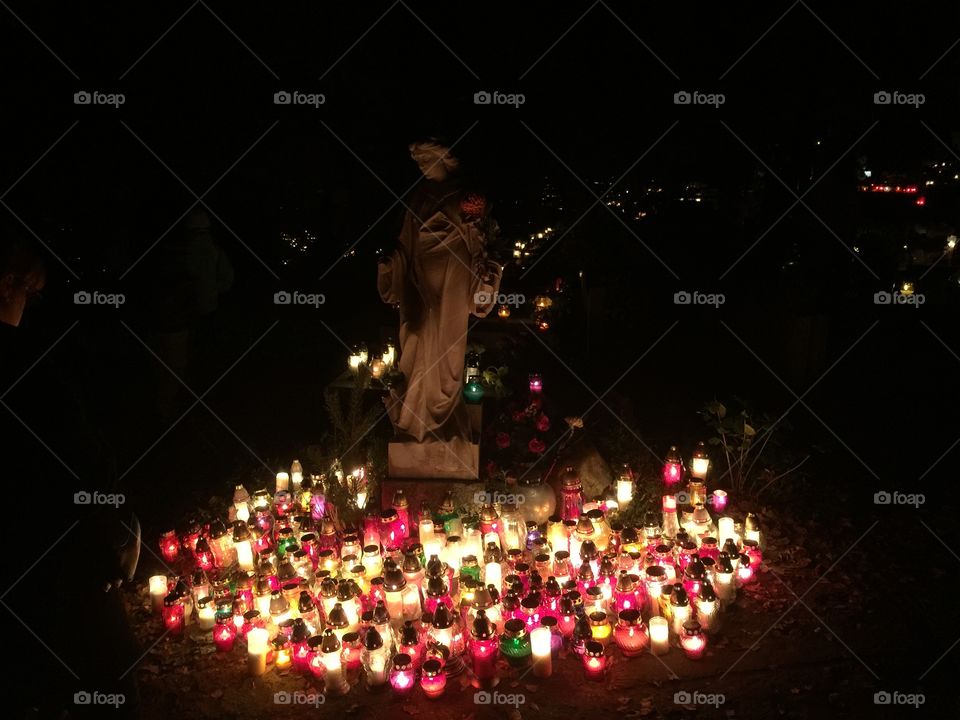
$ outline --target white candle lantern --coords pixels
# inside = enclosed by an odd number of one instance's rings
[[[289,485],[290,477],[287,472],[278,472],[276,475],[276,492],[287,491],[289,490]]]
[[[552,673],[552,652],[551,648],[552,640],[550,628],[541,626],[532,630],[530,634],[531,647],[533,658],[533,674],[535,677],[544,678],[550,677]]]
[[[269,639],[269,631],[263,628],[253,628],[246,634],[248,653],[248,671],[251,675],[258,676],[263,675],[266,671],[266,662]]]
[[[692,476],[701,480],[705,480],[709,468],[710,462],[704,443],[702,441],[698,443],[693,455],[690,471]]]
[[[158,575],[149,577],[149,585],[151,601],[151,606],[154,613],[161,614],[164,604],[164,600],[168,592],[168,581],[166,575]]]
[[[665,618],[658,616],[654,616],[649,619],[648,626],[651,644],[650,647],[651,653],[658,656],[667,654],[669,650],[669,623]]]

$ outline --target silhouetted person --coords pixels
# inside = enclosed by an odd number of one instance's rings
[[[86,378],[80,349],[73,343],[67,318],[46,334],[23,319],[29,300],[44,287],[46,277],[42,261],[28,246],[0,235],[0,398],[0,473],[8,492],[8,501],[0,519],[0,529],[6,556],[0,572],[0,622],[11,662],[5,664],[7,694],[4,717],[103,717],[136,717],[139,703],[133,666],[140,654],[132,638],[118,589],[123,580],[132,580],[139,555],[139,524],[130,509],[129,498],[120,499],[112,455],[93,427],[80,392]],[[75,693],[122,693],[125,701],[116,713],[111,706],[75,704]]]

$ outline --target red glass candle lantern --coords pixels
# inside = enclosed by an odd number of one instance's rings
[[[379,531],[380,541],[386,551],[389,552],[399,549],[404,539],[403,533],[400,528],[399,516],[396,510],[392,508],[388,508],[381,511],[380,516],[380,529]]]
[[[206,537],[199,537],[195,546],[194,554],[198,567],[205,572],[209,572],[213,570],[215,566],[214,554]]]
[[[617,626],[614,630],[614,640],[624,657],[632,657],[640,655],[647,651],[649,644],[649,638],[646,628],[640,620],[640,612],[634,608],[620,613]]]
[[[410,656],[401,653],[394,656],[392,669],[390,670],[389,679],[391,686],[398,695],[407,695],[411,691],[415,684],[415,674]]]
[[[184,628],[184,606],[179,595],[175,593],[169,593],[164,600],[164,606],[162,615],[165,629],[169,635],[176,638],[182,635]]]
[[[291,635],[291,648],[292,664],[295,671],[305,672],[309,670],[310,659],[312,654],[309,642],[312,636],[307,624],[300,617],[294,620]]]
[[[565,597],[560,599],[558,621],[558,626],[561,633],[564,638],[568,638],[572,637],[576,625],[577,619],[574,604],[570,598]]]
[[[230,652],[233,648],[237,633],[237,629],[232,617],[222,622],[218,621],[215,625],[212,632],[213,640],[218,652]]]
[[[683,477],[683,464],[679,453],[676,446],[671,446],[666,456],[662,472],[665,485],[669,487],[681,481]]]
[[[562,510],[561,516],[564,521],[577,521],[581,516],[583,503],[582,486],[579,475],[573,466],[568,466],[563,473],[561,477]]]
[[[694,620],[689,620],[683,624],[683,628],[680,638],[681,647],[688,658],[694,660],[698,660],[703,657],[707,644],[707,636],[702,630],[700,623]]]
[[[174,530],[167,530],[160,538],[159,543],[162,557],[166,563],[170,564],[175,563],[179,556],[180,546],[180,541]]]
[[[496,628],[488,619],[484,610],[478,610],[471,629],[471,642],[470,649],[472,657],[472,667],[474,674],[482,685],[488,685],[497,677],[497,661],[499,654],[499,640],[496,632]]]
[[[435,659],[431,659],[426,661],[423,665],[420,683],[425,695],[431,699],[436,699],[442,696],[446,685],[446,677],[443,666],[439,660]]]
[[[746,552],[739,555],[739,564],[737,567],[737,575],[740,585],[748,585],[753,583],[756,579],[755,569],[753,565],[752,560]]]
[[[606,664],[606,660],[604,648],[599,642],[593,641],[588,641],[585,645],[584,651],[582,657],[585,673],[588,680],[601,682],[603,680]]]

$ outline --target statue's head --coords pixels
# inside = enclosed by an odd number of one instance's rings
[[[416,162],[424,177],[430,180],[439,181],[445,180],[451,172],[455,171],[459,165],[459,160],[451,154],[450,149],[438,141],[433,139],[412,143],[409,148],[412,157]]]

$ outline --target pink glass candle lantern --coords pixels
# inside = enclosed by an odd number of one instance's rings
[[[568,466],[565,470],[561,477],[562,488],[561,492],[562,496],[562,509],[561,516],[564,521],[578,521],[582,512],[583,500],[581,480],[576,470],[573,466]]]
[[[178,639],[183,633],[185,621],[184,616],[184,606],[179,595],[171,593],[165,597],[163,611],[162,615],[165,629],[170,636]]]
[[[230,652],[233,648],[237,634],[237,629],[232,617],[223,622],[218,622],[214,627],[212,631],[213,642],[218,652]]]
[[[737,568],[737,578],[741,586],[752,584],[756,579],[756,575],[752,560],[748,554],[742,553],[739,557],[739,564]]]
[[[694,620],[691,620],[684,623],[682,632],[680,636],[680,644],[686,656],[692,660],[698,660],[703,657],[707,644],[707,636],[703,632],[700,623]]]
[[[558,627],[563,637],[568,639],[572,637],[574,630],[576,626],[577,618],[573,602],[567,597],[561,599],[560,603],[558,619]]]
[[[722,513],[726,509],[728,502],[728,496],[725,490],[715,489],[711,495],[711,503],[715,512],[718,513]]]
[[[614,640],[624,657],[632,657],[640,655],[647,651],[650,643],[646,628],[641,622],[639,610],[634,609],[622,611],[619,615],[617,626],[614,630]]]
[[[394,495],[392,503],[393,508],[397,514],[398,529],[403,540],[410,537],[410,527],[409,506],[407,498],[402,490],[397,490]]]
[[[435,659],[429,659],[423,665],[420,683],[425,695],[430,699],[437,699],[443,695],[446,684],[446,677],[443,666],[439,660]]]
[[[415,684],[415,674],[410,656],[402,653],[394,656],[393,661],[393,666],[390,671],[389,678],[390,685],[398,695],[403,696],[409,694]]]
[[[682,480],[683,476],[683,464],[676,446],[671,446],[665,459],[662,473],[664,482],[667,487],[674,485]]]
[[[539,373],[534,373],[529,375],[529,389],[531,393],[538,393],[542,392],[543,388],[543,382],[542,377]]]
[[[471,640],[470,649],[472,657],[472,670],[481,685],[488,685],[497,677],[497,661],[499,654],[499,641],[495,627],[488,619],[484,610],[478,610],[471,629]]]
[[[341,661],[343,669],[350,675],[355,675],[360,669],[362,665],[361,657],[362,651],[362,644],[358,632],[349,632],[344,635],[341,641]]]
[[[614,600],[615,608],[618,613],[628,610],[637,609],[639,604],[638,593],[638,580],[636,576],[628,573],[622,570],[617,580],[614,592]]]
[[[606,660],[604,647],[599,642],[593,641],[588,641],[585,645],[584,652],[582,657],[586,678],[591,681],[602,682],[604,678],[604,673],[606,665]]]

